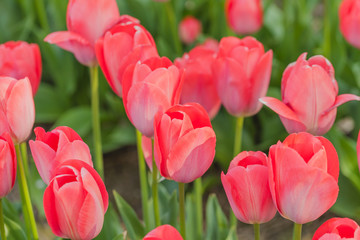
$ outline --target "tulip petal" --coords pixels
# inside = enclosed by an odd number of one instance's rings
[[[360,101],[360,97],[352,94],[344,94],[337,96],[334,105],[325,112],[326,113],[327,113],[343,104],[350,101]]]
[[[54,170],[55,164],[55,163],[54,159],[56,154],[54,150],[45,143],[41,141],[36,141],[30,140],[29,143],[30,148],[35,164],[40,175],[43,181],[48,185],[52,178],[52,175],[51,170]]]
[[[337,234],[331,233],[327,233],[325,234],[318,239],[320,240],[339,240],[343,239]]]
[[[63,237],[68,237],[66,236],[65,236],[60,228],[58,215],[57,212],[55,205],[55,196],[52,188],[48,186],[45,190],[43,198],[43,205],[46,218],[49,225],[52,231],[56,236]]]
[[[163,225],[156,228],[150,232],[145,236],[143,240],[165,240],[169,239],[174,240],[183,240],[183,239],[179,232],[175,228],[170,225]]]
[[[93,163],[91,159],[91,156],[90,151],[88,146],[85,142],[77,140],[75,141],[70,143],[70,142],[57,151],[54,161],[56,165],[55,167],[66,161],[66,160],[70,160],[75,159],[80,160],[88,164],[93,167]]]
[[[331,142],[327,139],[321,136],[316,138],[321,141],[322,144],[325,149],[327,157],[327,172],[334,177],[335,180],[338,181],[339,173],[339,160],[338,155],[335,148]]]

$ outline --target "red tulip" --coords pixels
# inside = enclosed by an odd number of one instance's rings
[[[127,66],[134,64],[138,61],[143,61],[152,57],[158,57],[158,55],[154,40],[149,32],[141,25],[140,25],[138,20],[129,16],[122,16],[120,21],[114,26],[106,32],[104,36],[97,41],[95,48],[97,58],[107,80],[113,90],[118,96],[122,97],[122,78]]]
[[[5,133],[0,136],[0,180],[1,178],[0,185],[0,198],[2,198],[6,196],[12,189],[14,185],[16,177],[17,164],[17,160],[14,145],[10,136],[8,133]]]
[[[5,132],[9,132],[15,144],[25,141],[29,136],[33,127],[35,119],[35,109],[31,85],[29,80],[27,77],[23,79],[17,80],[13,78],[9,77],[0,77],[0,102],[1,106],[0,113],[0,134]]]
[[[281,90],[282,96],[282,102],[277,99],[269,97],[265,97],[259,100],[278,114],[287,131],[290,133],[305,131],[317,135],[324,135],[332,126],[336,118],[337,107],[346,102],[353,100],[360,100],[360,97],[350,94],[338,95],[338,86],[334,76],[334,69],[330,62],[322,56],[315,56],[306,61],[306,53],[303,53],[295,63],[289,65],[283,73]]]
[[[36,137],[35,141],[30,140],[29,143],[33,158],[39,173],[44,182],[48,184],[54,176],[56,167],[67,160],[75,159],[83,161],[92,166],[93,166],[89,149],[86,143],[84,143],[80,136],[72,129],[66,126],[62,126],[54,129],[54,130],[47,132],[42,128],[38,127],[34,130]]]
[[[44,194],[43,201],[45,214],[49,225],[55,235],[64,238],[68,238],[80,240],[89,240],[95,238],[100,232],[102,228],[104,219],[104,215],[108,207],[108,194],[101,178],[93,168],[85,162],[77,160],[69,160],[59,165],[55,172],[55,175],[46,189]]]
[[[289,135],[281,144],[280,140],[276,145],[271,146],[269,153],[269,184],[274,203],[282,216],[298,224],[303,224],[315,220],[328,210],[335,202],[337,198],[339,189],[338,185],[339,167],[339,160],[335,149],[329,140],[322,137],[315,137],[308,133],[304,132],[296,134],[296,133]]]
[[[144,135],[148,137],[152,137],[154,133],[154,127],[153,123],[154,117],[158,112],[164,112],[170,107],[178,103],[181,89],[180,84],[180,74],[178,68],[172,64],[170,60],[165,57],[161,58],[151,58],[142,63],[140,62],[127,68],[123,78],[123,101],[126,112],[129,119],[138,130]]]
[[[269,182],[267,162],[267,156],[262,152],[244,152],[239,153],[231,162],[226,176],[222,171],[221,178],[223,186],[232,209],[236,217],[242,222],[250,224],[258,224],[270,221],[276,215],[276,209],[273,202],[269,187]]]
[[[225,6],[225,10],[227,21],[229,25],[232,30],[239,34],[251,34],[257,32],[261,27],[263,23],[263,12],[262,7],[261,0],[226,0]]]
[[[253,115],[260,111],[262,104],[257,100],[261,97],[265,96],[267,91],[270,80],[272,63],[272,51],[264,52],[264,46],[253,37],[246,37],[242,39],[234,37],[225,37],[220,42],[218,56],[212,67],[214,75],[218,94],[224,106],[229,113],[238,117],[242,116],[244,117]]]
[[[215,149],[216,137],[205,109],[200,105],[196,103],[191,103],[184,105],[177,105],[170,108],[163,114],[158,114],[155,118],[154,128],[155,128],[154,138],[155,150],[155,161],[161,175],[166,178],[179,182],[186,183],[193,181],[203,175],[212,164],[215,153]]]
[[[142,142],[141,144],[144,157],[146,163],[151,171],[152,171],[152,160],[153,162],[152,153],[153,149],[152,148],[152,142],[151,138],[149,138],[143,135],[142,138]]]
[[[6,76],[11,77],[17,79],[22,79],[28,77],[30,81],[32,87],[32,91],[33,95],[35,95],[39,86],[41,78],[42,67],[41,56],[39,48],[37,44],[30,44],[26,42],[21,41],[13,42],[15,41],[10,41],[0,45],[0,76]]]
[[[358,0],[343,0],[339,8],[340,31],[348,42],[355,47],[360,49],[360,27],[359,29],[360,23],[360,1]]]
[[[201,32],[202,26],[200,21],[194,17],[192,16],[186,16],[179,24],[179,34],[181,41],[187,44],[190,44],[194,42],[197,38]]]
[[[100,38],[105,32],[108,29],[116,23],[119,19],[119,13],[117,4],[115,0],[70,0],[67,9],[67,25],[68,31],[55,32],[48,35],[44,40],[52,44],[55,44],[64,49],[73,53],[78,61],[82,64],[88,66],[93,66],[97,64],[97,61],[95,55],[95,48],[94,48],[96,40]]]
[[[332,240],[351,239],[356,240],[360,239],[360,228],[356,222],[348,218],[333,218],[328,220],[319,227],[315,233],[312,239],[313,240]]]
[[[170,225],[163,225],[156,228],[147,234],[143,239],[144,240],[183,240],[183,239],[179,232],[175,228]]]
[[[211,66],[215,59],[215,51],[212,50],[205,46],[200,45],[191,50],[189,53],[184,54],[182,58],[178,58],[175,60],[175,64],[179,69],[184,71],[183,80],[182,90],[180,99],[180,103],[183,104],[191,102],[196,102],[200,104],[205,108],[209,115],[211,119],[215,117],[221,106],[221,102],[216,90],[214,77],[211,70]]]

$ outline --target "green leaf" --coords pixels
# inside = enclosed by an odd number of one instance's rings
[[[161,223],[164,224],[169,224],[173,226],[177,226],[178,208],[177,196],[177,192],[175,191],[170,195],[166,188],[161,184],[158,185],[159,191],[158,190],[159,199],[159,203]]]
[[[115,200],[115,202],[120,213],[122,219],[126,227],[126,229],[129,235],[130,239],[135,240],[141,239],[144,237],[145,233],[145,229],[143,225],[137,217],[135,212],[129,204],[114,190],[113,193]]]
[[[186,195],[185,212],[186,224],[185,222],[186,230],[186,235],[187,239],[196,239],[197,234],[196,227],[196,203],[194,195],[193,195],[190,193]]]
[[[8,240],[26,240],[26,236],[24,232],[20,226],[17,223],[6,217],[4,217],[5,226],[6,236]]]
[[[226,217],[222,210],[216,197],[215,194],[211,194],[208,199],[206,207],[206,240],[210,240],[225,239],[227,236],[229,231],[228,222]]]

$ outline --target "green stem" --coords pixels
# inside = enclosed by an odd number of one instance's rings
[[[141,141],[142,135],[140,131],[136,130],[137,142],[138,159],[139,167],[139,172],[140,182],[141,192],[142,208],[143,216],[145,224],[146,232],[150,231],[150,222],[148,208],[148,188],[147,179],[146,166],[144,157],[142,149]]]
[[[185,185],[186,184],[178,182],[179,188],[179,202],[180,220],[180,232],[184,240],[186,240],[186,236],[185,221]]]
[[[195,180],[195,187],[196,205],[196,209],[197,231],[197,239],[201,239],[201,237],[203,234],[203,212],[202,193],[202,181],[201,177]]]
[[[154,211],[155,223],[156,227],[161,226],[159,209],[158,192],[158,188],[157,171],[157,167],[155,162],[154,151],[154,141],[152,138],[152,150],[153,148],[152,155],[153,160],[152,163],[152,187],[153,205]]]
[[[21,196],[23,197],[21,202],[24,202],[23,208],[24,216],[26,211],[28,215],[28,218],[24,220],[28,220],[34,240],[38,240],[39,239],[37,230],[36,225],[35,219],[31,202],[31,200],[27,183],[23,164],[21,157],[20,147],[19,144],[15,144],[15,148],[17,157],[18,171],[18,180],[21,193],[22,192]]]
[[[91,91],[91,99],[92,115],[93,133],[93,137],[95,156],[95,168],[101,177],[104,179],[104,174],[103,157],[102,153],[101,132],[100,122],[99,105],[99,96],[98,89],[99,85],[98,72],[98,66],[93,66],[95,67],[90,67],[90,71]]]
[[[20,144],[21,155],[22,157],[25,173],[26,176],[29,177],[29,166],[28,159],[27,146],[26,142],[24,142]]]
[[[331,27],[332,29],[331,22],[331,9],[332,3],[329,2],[329,0],[324,0],[324,12],[325,10],[324,17],[324,33],[323,50],[323,54],[326,58],[330,59],[331,49],[331,40],[332,42],[331,35]]]
[[[293,240],[301,240],[302,224],[300,224],[294,223],[293,238]]]
[[[4,219],[3,211],[2,202],[2,198],[0,198],[0,224],[1,238],[2,240],[6,240],[5,228]]]
[[[174,44],[175,49],[178,56],[181,56],[182,52],[182,47],[178,33],[178,27],[176,23],[175,15],[173,7],[171,1],[167,1],[169,2],[164,3],[167,16],[170,24],[171,32]]]
[[[36,14],[38,18],[40,25],[45,32],[49,32],[49,27],[46,14],[46,11],[43,0],[35,0],[34,2],[35,6]]]
[[[256,240],[260,240],[260,224],[253,224],[254,232],[254,239]]]

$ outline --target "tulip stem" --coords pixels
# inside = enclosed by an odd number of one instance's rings
[[[201,237],[203,234],[203,213],[202,194],[202,180],[200,176],[199,178],[195,180],[195,187],[196,205],[196,209],[197,231],[197,239],[201,239]]]
[[[18,169],[18,177],[19,187],[22,194],[21,194],[23,206],[23,211],[25,216],[26,216],[25,212],[27,213],[27,217],[25,217],[25,220],[28,220],[34,240],[38,240],[39,239],[37,230],[36,225],[35,219],[31,202],[31,200],[27,183],[24,169],[23,162],[21,156],[20,148],[19,144],[15,144],[15,148],[17,157]]]
[[[165,3],[166,13],[170,24],[171,32],[174,43],[177,55],[180,56],[182,53],[182,48],[178,33],[177,31],[178,27],[176,23],[175,15],[173,7],[171,1],[169,1]]]
[[[324,25],[323,30],[324,28],[323,54],[326,58],[330,59],[331,51],[331,40],[332,42],[331,35],[331,30],[332,26],[331,21],[331,14],[330,9],[331,11],[332,1],[330,4],[329,0],[325,0],[324,3],[324,12],[325,10],[324,18],[324,22],[323,20]]]
[[[94,147],[95,157],[95,168],[103,180],[104,178],[104,174],[103,157],[102,153],[101,130],[100,124],[99,103],[99,96],[98,89],[99,85],[98,72],[98,66],[93,66],[95,67],[90,67],[90,71],[91,91],[91,100],[92,114],[93,136]]]
[[[179,189],[179,202],[180,220],[180,232],[184,240],[186,240],[186,236],[185,221],[185,184],[180,182],[178,183]]]
[[[26,142],[24,142],[20,144],[20,146],[21,154],[24,166],[25,174],[29,179],[29,165],[28,161],[27,146]]]
[[[152,188],[153,204],[155,221],[156,227],[161,226],[159,209],[158,196],[158,190],[157,171],[157,166],[155,162],[154,152],[155,152],[154,140],[152,138],[152,150],[153,148],[152,155]]]
[[[4,221],[3,211],[2,202],[2,198],[0,198],[0,222],[1,238],[2,240],[6,240],[5,228]]]
[[[150,221],[148,211],[148,192],[147,175],[145,162],[142,148],[141,141],[142,135],[140,131],[136,130],[137,142],[138,161],[139,165],[139,171],[140,183],[141,191],[142,209],[145,226],[147,232],[150,231]]]
[[[293,240],[301,240],[302,224],[300,224],[294,223],[293,238]]]
[[[253,224],[254,232],[254,239],[256,240],[260,240],[260,224]]]

